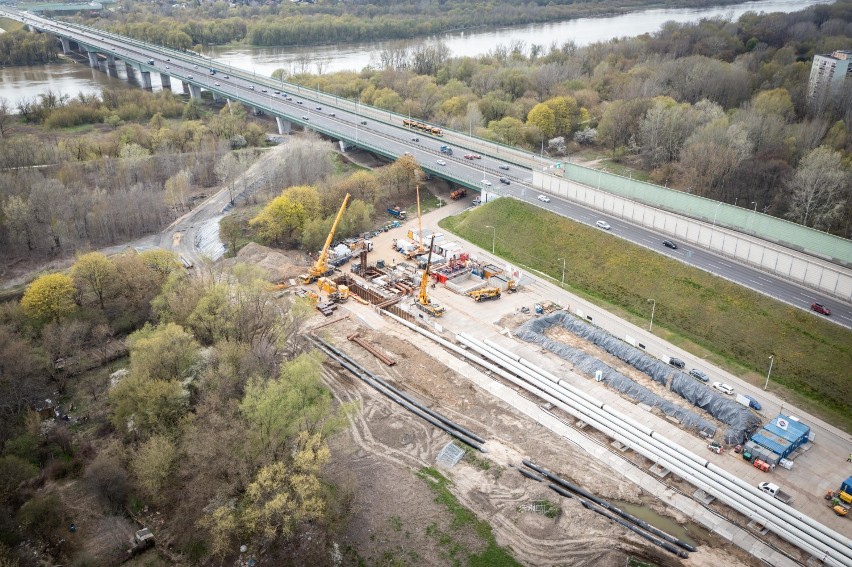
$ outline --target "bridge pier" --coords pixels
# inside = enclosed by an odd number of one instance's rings
[[[201,87],[200,87],[196,85],[186,83],[187,86],[188,84],[190,96],[195,99],[200,99],[201,97]]]
[[[142,88],[148,90],[152,89],[151,77],[151,73],[148,71],[140,71],[140,80]]]
[[[292,125],[290,121],[281,117],[276,117],[276,121],[278,129],[279,135],[290,134],[291,132],[291,127]]]
[[[112,67],[113,69],[116,65],[116,61],[115,58],[113,54],[107,54],[107,63],[108,67]]]
[[[190,94],[189,84],[186,82],[182,81],[182,88],[183,94],[188,95]]]
[[[71,50],[70,44],[70,40],[66,38],[60,37],[60,41],[62,46],[63,52],[65,54],[69,53]]]
[[[171,86],[170,75],[164,73],[160,73],[160,78],[162,87],[165,89],[171,89]]]
[[[221,102],[224,98],[222,95],[217,92],[211,90],[214,102]]]
[[[98,62],[97,53],[92,51],[87,51],[90,66],[93,68],[98,68]]]
[[[125,63],[126,71],[128,78],[131,77],[135,75],[135,68],[129,63]]]

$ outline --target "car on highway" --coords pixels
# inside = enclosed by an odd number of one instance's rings
[[[508,171],[510,169],[508,164],[502,163],[498,165],[499,169]]]
[[[668,364],[672,366],[677,368],[682,369],[685,367],[685,362],[682,360],[678,358],[673,357],[669,357]]]
[[[536,198],[541,201],[547,203],[548,203],[552,200],[550,198],[545,195],[540,195]]]
[[[442,159],[438,159],[436,163],[439,165],[444,166],[446,166],[447,162],[446,161]]]
[[[219,82],[214,82],[214,85],[217,86],[221,86]]]
[[[418,142],[420,141],[419,137],[414,137],[410,140],[414,142]]]
[[[749,402],[749,407],[758,411],[762,409],[762,405],[753,397],[752,396],[743,394],[743,397],[747,399]]]
[[[309,119],[309,117],[305,115],[304,114],[301,118],[304,120],[308,121]]]
[[[191,75],[190,75],[187,77],[189,80],[193,80],[195,78]]]
[[[510,185],[510,181],[508,178],[504,177],[500,177],[499,180],[502,184],[509,185]]]
[[[605,230],[610,230],[611,226],[606,222],[602,220],[598,220],[596,223],[596,226]]]
[[[478,154],[472,154],[472,159],[482,159],[482,156]]]
[[[689,375],[705,383],[709,381],[708,375],[702,371],[694,368],[689,371]]]
[[[811,310],[824,315],[829,316],[831,315],[831,310],[826,306],[820,303],[815,302],[811,306]]]
[[[320,106],[316,106],[315,109],[318,110],[322,110],[322,107]]]
[[[279,95],[281,94],[280,91],[277,90],[275,91],[274,92],[275,95]]]
[[[329,115],[331,117],[336,117],[336,113],[334,112],[330,112]]]
[[[223,79],[228,80],[230,78],[229,75],[225,75],[224,74]]]
[[[303,101],[299,100],[295,102],[298,104],[301,105],[303,104]]]
[[[475,159],[474,158],[473,154],[465,154],[463,157],[466,159],[471,160]]]
[[[729,395],[733,395],[734,391],[733,387],[725,383],[718,382],[714,382],[712,385],[713,388],[719,391],[724,394]]]
[[[263,90],[262,88],[262,92],[264,93],[267,93],[268,91],[268,90],[264,88]]]
[[[255,90],[255,89],[254,85],[249,85],[249,90]]]
[[[365,120],[363,120],[359,122],[361,123],[359,124],[363,125],[367,125],[367,121]]]
[[[665,240],[662,242],[665,247],[673,249],[677,249],[678,248],[677,244],[670,240]]]
[[[489,180],[485,179],[484,178],[481,182],[481,184],[485,186],[490,187],[492,186],[492,184]]]
[[[198,65],[194,65],[194,69],[198,69]]]

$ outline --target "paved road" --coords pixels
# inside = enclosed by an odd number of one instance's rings
[[[685,245],[673,251],[662,247],[661,242],[668,237],[557,198],[548,203],[536,200],[538,193],[532,186],[532,169],[547,166],[549,161],[516,149],[485,145],[459,133],[449,133],[440,139],[402,128],[401,120],[384,111],[330,95],[291,85],[284,91],[276,81],[227,68],[195,55],[167,50],[125,38],[77,26],[74,32],[86,42],[120,58],[141,62],[153,72],[162,72],[231,99],[239,99],[299,124],[377,151],[391,158],[410,153],[425,170],[471,187],[518,198],[591,226],[596,220],[605,219],[611,226],[613,235],[649,248],[809,312],[812,302],[822,303],[832,310],[831,322],[852,329],[852,305],[699,248]],[[67,28],[71,25],[40,19],[46,29]],[[454,150],[452,156],[441,153],[441,145],[450,145]],[[480,159],[465,159],[465,154],[480,154]],[[219,69],[216,75],[208,74],[211,64]],[[194,224],[186,226],[187,230],[202,230]],[[500,177],[505,177],[511,185],[501,184]],[[146,64],[151,56],[155,59],[152,65]]]

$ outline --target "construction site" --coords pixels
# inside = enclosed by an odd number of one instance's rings
[[[852,565],[848,520],[836,509],[849,510],[844,498],[826,503],[822,495],[839,487],[845,467],[831,465],[843,435],[800,436],[783,458],[759,451],[750,439],[762,424],[774,424],[782,419],[815,422],[799,412],[798,417],[764,415],[727,398],[668,364],[668,355],[687,355],[546,281],[436,230],[436,219],[471,205],[462,195],[432,215],[398,216],[381,230],[335,244],[334,235],[350,196],[345,197],[324,246],[306,270],[292,257],[255,245],[246,246],[234,260],[272,267],[277,294],[306,297],[317,308],[305,338],[328,356],[324,379],[340,403],[357,402],[348,432],[334,441],[336,481],[355,487],[359,500],[347,539],[358,549],[376,549],[371,565],[390,549],[401,556],[416,548],[417,563],[446,564],[454,553],[423,526],[452,532],[452,519],[444,517],[428,487],[411,481],[421,469],[433,467],[449,480],[458,502],[491,525],[497,544],[509,550],[519,563],[531,565],[622,565],[631,560],[660,565]],[[785,486],[787,501],[757,485],[766,480]],[[747,441],[756,455],[743,458]]]

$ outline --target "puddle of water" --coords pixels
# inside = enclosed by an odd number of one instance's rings
[[[648,508],[629,503],[614,500],[610,503],[619,509],[649,523],[651,525],[683,541],[692,545],[697,546],[696,542],[690,537],[686,529],[680,524],[670,518],[661,516],[652,510]]]

